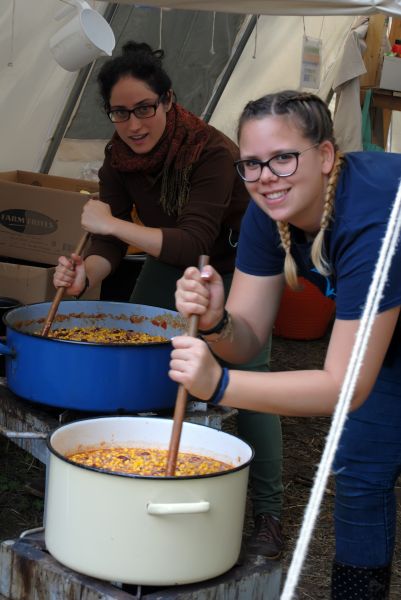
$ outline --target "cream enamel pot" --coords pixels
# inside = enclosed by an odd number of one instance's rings
[[[180,451],[194,452],[228,462],[233,465],[232,469],[217,474],[188,477],[157,477],[137,476],[106,472],[74,463],[65,457],[79,449],[115,445],[168,449],[172,426],[172,419],[138,417],[105,417],[78,421],[60,427],[47,438],[50,456],[47,474],[45,512],[45,540],[48,551],[61,563],[81,573],[106,580],[142,585],[172,585],[196,582],[217,576],[230,569],[237,561],[240,551],[245,510],[249,465],[253,457],[253,449],[237,437],[212,428],[187,422],[183,424]]]

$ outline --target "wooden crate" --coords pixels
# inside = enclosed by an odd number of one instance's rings
[[[0,597],[9,600],[71,600],[132,600],[141,598],[145,600],[224,600],[231,598],[238,600],[279,600],[282,569],[280,563],[257,557],[248,557],[221,576],[200,583],[181,586],[172,586],[165,589],[140,586],[129,586],[129,592],[117,585],[79,574],[58,563],[44,548],[43,534],[35,534],[30,537],[2,542],[0,546]]]

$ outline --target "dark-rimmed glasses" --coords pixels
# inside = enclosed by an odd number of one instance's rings
[[[268,167],[273,174],[279,177],[288,177],[294,174],[298,167],[298,160],[300,155],[309,150],[320,145],[318,143],[301,151],[292,151],[279,154],[274,156],[267,161],[263,161],[251,158],[249,159],[238,160],[234,163],[238,173],[245,182],[257,182],[261,176],[264,167]]]
[[[145,104],[139,105],[131,109],[123,108],[117,108],[109,110],[107,114],[110,120],[114,123],[119,123],[127,121],[130,119],[131,114],[134,114],[136,118],[141,119],[146,119],[155,116],[158,107],[161,101],[161,97],[153,104]]]

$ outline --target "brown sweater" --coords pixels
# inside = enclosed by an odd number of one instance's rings
[[[235,247],[242,217],[249,201],[249,196],[233,165],[233,161],[238,158],[238,148],[230,139],[211,126],[211,135],[199,159],[191,170],[190,200],[179,216],[168,216],[163,210],[159,203],[161,184],[160,178],[151,178],[148,174],[119,172],[110,165],[110,154],[111,142],[106,146],[104,163],[99,171],[100,185],[100,198],[109,203],[114,216],[130,222],[132,209],[134,205],[139,218],[145,226],[161,228],[163,235],[163,241],[159,261],[181,268],[197,264],[199,255],[206,254],[210,256],[210,263],[221,273],[233,272],[235,259]],[[95,254],[108,258],[114,270],[127,251],[127,245],[114,237],[94,235],[86,256]]]

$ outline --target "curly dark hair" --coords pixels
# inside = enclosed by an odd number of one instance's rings
[[[163,101],[172,85],[171,79],[163,68],[162,63],[164,56],[164,52],[162,49],[154,50],[146,43],[138,43],[134,41],[129,41],[122,47],[122,54],[107,61],[100,70],[97,79],[105,110],[108,111],[110,107],[110,98],[113,87],[121,78],[131,76],[146,83]]]

